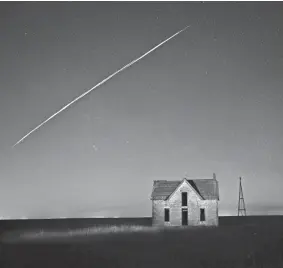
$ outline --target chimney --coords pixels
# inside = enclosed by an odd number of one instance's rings
[[[217,174],[213,173],[213,179],[216,180],[216,175]]]

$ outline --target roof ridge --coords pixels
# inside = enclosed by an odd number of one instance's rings
[[[181,182],[185,180],[196,190],[199,195],[205,199],[211,200],[220,198],[219,197],[219,195],[218,182],[212,178],[196,179],[183,178],[182,180],[155,180],[154,182],[152,194],[152,198],[156,200],[164,200],[173,193],[176,188],[177,187],[178,187]]]
[[[189,180],[195,180],[193,181],[197,180],[195,181],[200,180],[213,181],[215,181],[215,179],[211,178],[198,178],[194,179],[186,179]]]

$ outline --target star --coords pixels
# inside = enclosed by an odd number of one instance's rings
[[[264,45],[264,43],[261,39],[260,46],[263,47]]]
[[[88,120],[90,120],[91,119],[89,114],[85,113],[82,115]]]
[[[98,149],[94,143],[92,146],[92,148],[96,151],[98,151]]]

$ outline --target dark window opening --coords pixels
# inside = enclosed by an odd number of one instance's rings
[[[187,206],[187,192],[182,192],[182,206]]]
[[[164,216],[165,222],[169,222],[170,221],[169,212],[169,208],[165,208],[164,213],[165,213]]]
[[[183,226],[188,225],[188,210],[183,208],[182,211],[182,224]]]
[[[200,221],[205,221],[205,209],[201,208],[203,209],[200,209]]]

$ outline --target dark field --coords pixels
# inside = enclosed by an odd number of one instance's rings
[[[127,219],[71,219],[49,220],[9,220],[0,222],[1,237],[0,254],[0,267],[23,267],[27,268],[38,267],[71,267],[96,267],[100,268],[113,267],[144,267],[148,268],[153,267],[190,267],[194,268],[203,267],[222,268],[237,267],[274,267],[283,268],[283,216],[250,216],[248,217],[220,217],[220,227],[214,228],[178,228],[158,230],[150,227],[151,223],[151,218]],[[108,225],[121,226],[107,228]],[[29,234],[38,234],[33,237]]]

